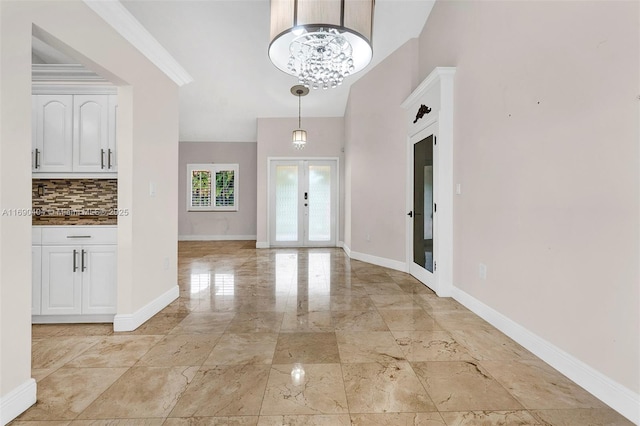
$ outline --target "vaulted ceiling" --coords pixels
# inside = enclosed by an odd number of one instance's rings
[[[213,141],[244,142],[256,140],[256,117],[297,117],[298,102],[289,89],[297,83],[297,79],[280,71],[272,65],[268,57],[270,8],[268,0],[125,0],[121,3],[150,32],[193,78],[192,82],[180,88],[180,141]],[[317,117],[343,116],[348,96],[350,85],[408,40],[420,34],[435,0],[377,0],[374,14],[373,61],[365,70],[348,78],[336,89],[314,90],[302,100],[302,115]]]

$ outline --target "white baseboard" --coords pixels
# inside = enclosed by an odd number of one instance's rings
[[[32,324],[40,324],[63,323],[114,323],[114,314],[98,314],[96,315],[32,315]]]
[[[114,318],[113,324],[115,332],[128,331],[133,331],[168,305],[179,297],[179,287],[176,285],[169,290],[158,297],[132,314],[117,314]]]
[[[256,244],[256,248],[259,249],[265,249],[270,248],[270,244],[267,242],[258,242],[257,240]]]
[[[343,241],[338,241],[336,245],[337,248],[344,248],[345,244]]]
[[[10,392],[6,395],[0,398],[0,424],[5,425],[36,403],[36,399],[37,387],[36,382],[32,377],[21,385]]]
[[[352,259],[361,261],[384,267],[392,269],[403,272],[407,272],[406,263],[390,259],[380,257],[363,253],[356,252],[351,250],[345,243],[343,249],[348,256]]]
[[[179,235],[178,240],[181,241],[237,241],[254,240],[256,239],[256,235]]]
[[[457,287],[453,287],[453,298],[550,365],[625,417],[636,424],[640,424],[640,395],[608,377],[583,362],[480,301]]]

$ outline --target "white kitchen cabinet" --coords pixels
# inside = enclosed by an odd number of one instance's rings
[[[74,95],[73,104],[73,172],[103,172],[107,167],[107,154],[109,142],[108,122],[109,116],[108,95]]]
[[[60,95],[33,95],[33,153],[32,164],[34,174],[47,174],[64,173],[68,175],[77,174],[103,174],[116,172],[116,124],[117,96],[105,94],[79,94],[75,95],[64,94]]]
[[[82,273],[80,272],[79,247],[59,246],[42,246],[42,296],[41,315],[68,315],[81,314],[82,286]]]
[[[41,280],[37,280],[38,272],[33,273],[34,294],[41,294],[38,306],[34,295],[33,322],[72,322],[81,321],[86,322],[111,320],[116,312],[117,259],[116,238],[116,227],[88,226],[40,226],[42,247],[36,247],[41,249]],[[34,260],[34,270],[38,263]]]
[[[39,95],[32,97],[32,117],[33,123],[32,148],[32,163],[33,171],[45,173],[56,172],[71,172],[73,159],[72,155],[73,141],[72,127],[73,123],[73,95]]]
[[[32,315],[41,315],[41,270],[41,262],[42,256],[41,251],[41,247],[33,245],[32,248]]]
[[[81,252],[83,259],[81,263],[84,270],[82,273],[82,314],[108,314],[115,313],[116,303],[116,268],[117,262],[116,247],[112,245],[107,245],[103,246],[85,246]]]

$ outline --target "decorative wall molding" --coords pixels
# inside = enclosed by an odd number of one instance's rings
[[[31,406],[36,403],[36,397],[37,387],[35,379],[31,378],[30,379],[0,398],[0,424],[5,425],[25,411]]]
[[[406,111],[408,135],[406,149],[407,166],[406,179],[406,212],[413,212],[414,188],[413,166],[415,144],[433,135],[434,174],[433,179],[433,208],[435,213],[436,204],[438,220],[434,223],[433,238],[439,242],[438,249],[434,253],[434,269],[432,273],[413,262],[413,247],[414,219],[408,219],[405,223],[406,239],[405,243],[406,267],[411,274],[434,290],[438,296],[447,297],[451,295],[453,278],[453,156],[454,152],[453,125],[454,76],[456,71],[455,67],[436,67],[401,105]]]
[[[417,112],[416,117],[413,122],[415,124],[419,120],[423,118],[424,116],[429,114],[432,110],[431,108],[423,104],[419,107],[419,108]]]
[[[270,244],[267,242],[256,242],[256,249],[266,249],[270,248]]]
[[[256,240],[256,235],[179,235],[178,240],[181,241],[245,241]]]
[[[547,363],[634,423],[640,424],[640,395],[613,380],[546,340],[472,296],[457,287],[453,287],[453,298]]]
[[[180,87],[193,81],[193,78],[128,10],[117,0],[84,0],[85,4],[117,31],[120,35],[136,48],[165,74]]]
[[[132,314],[117,314],[114,319],[113,326],[115,332],[128,331],[133,331],[168,305],[179,297],[179,287],[176,285],[169,290],[158,297]]]

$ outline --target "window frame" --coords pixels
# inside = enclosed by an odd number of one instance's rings
[[[239,165],[236,163],[213,163],[199,164],[191,163],[187,165],[187,182],[186,205],[188,212],[211,211],[238,211],[239,191]],[[192,206],[193,171],[206,171],[211,173],[211,186],[212,194],[210,199],[212,204],[208,206]],[[233,184],[234,204],[231,206],[216,206],[216,190],[215,177],[217,173],[224,171],[233,171]]]

